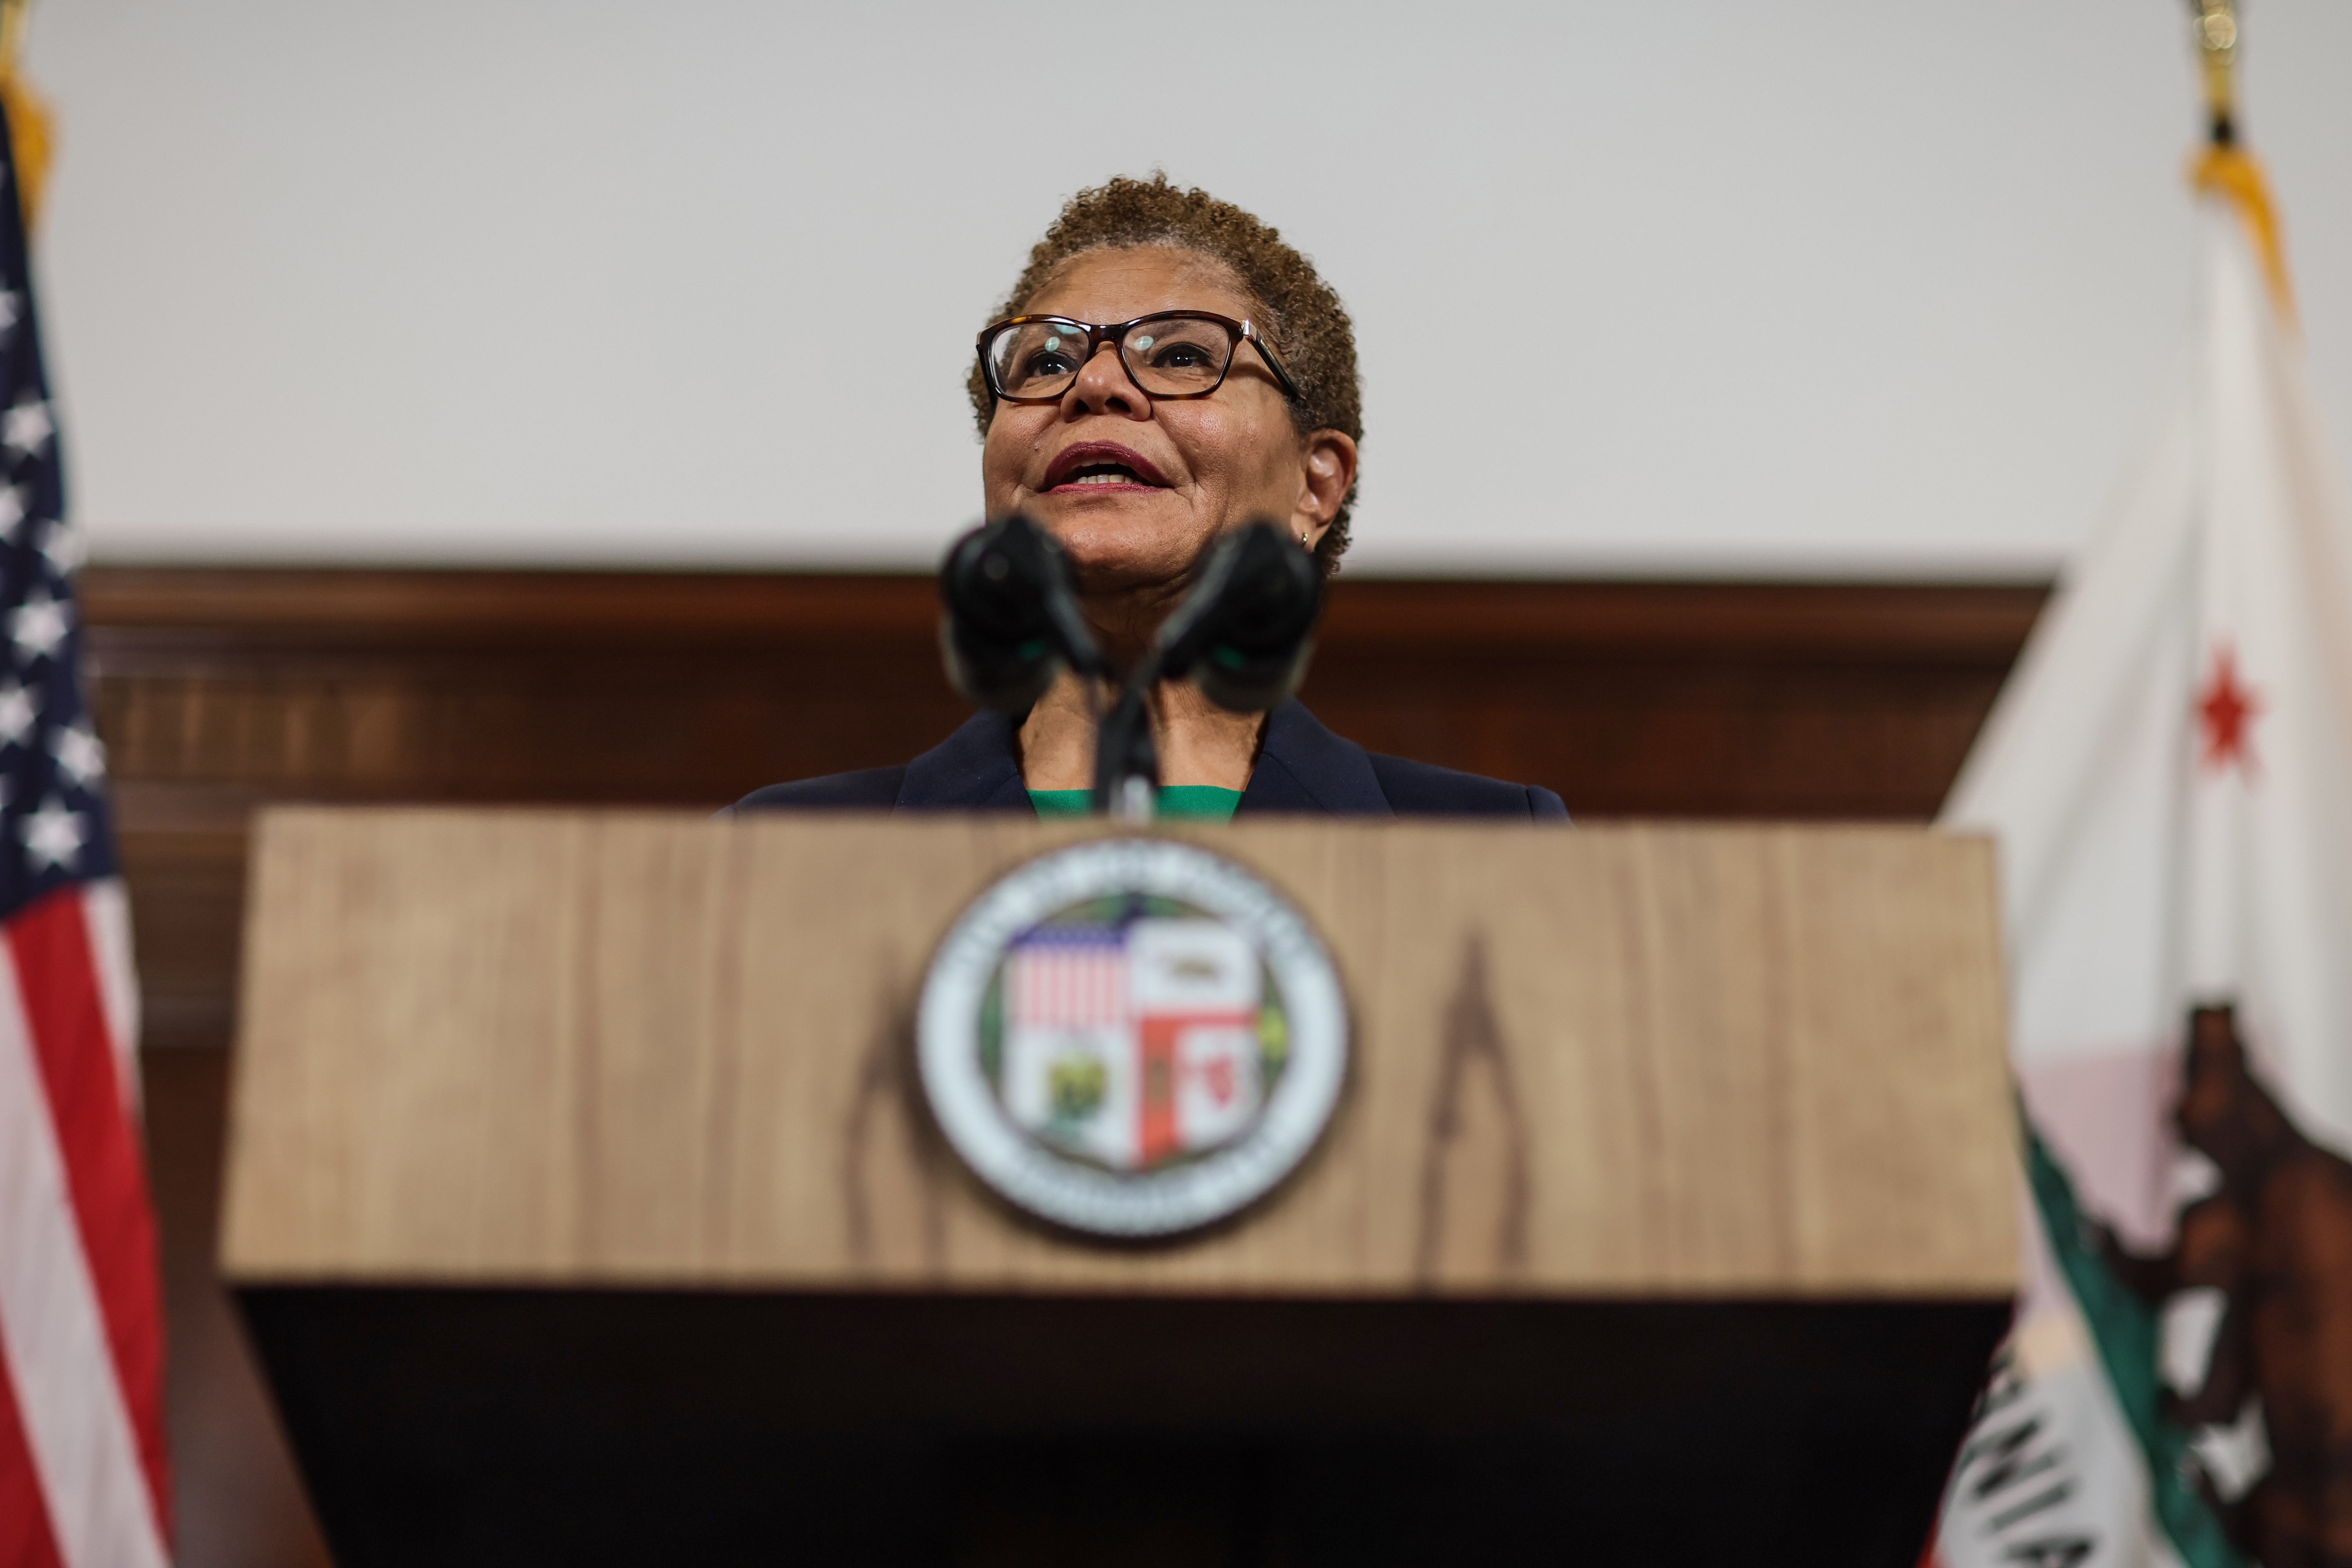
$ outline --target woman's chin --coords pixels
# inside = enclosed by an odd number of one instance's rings
[[[1189,507],[1169,504],[1169,491],[1137,488],[1138,492],[1113,500],[1088,497],[1077,505],[1055,505],[1063,500],[1058,492],[1039,499],[1049,503],[1035,508],[1040,520],[1061,545],[1084,589],[1097,592],[1163,581],[1187,572],[1205,541],[1201,524]]]
[[[1167,526],[1190,514],[1191,510],[1171,489],[1136,484],[1066,484],[1038,494],[1029,506],[1034,515],[1059,533],[1066,529]]]
[[[1037,496],[1028,510],[1068,547],[1083,538],[1105,538],[1191,531],[1194,511],[1174,492],[1165,489],[1136,485],[1063,486]]]

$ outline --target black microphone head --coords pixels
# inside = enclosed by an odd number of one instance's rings
[[[1090,673],[1099,668],[1099,655],[1076,607],[1065,559],[1054,540],[1024,515],[1016,513],[968,532],[950,548],[940,573],[942,658],[950,679],[959,692],[980,707],[1013,712],[1034,704],[1065,665]]]
[[[1260,520],[1226,537],[1214,548],[1193,589],[1160,634],[1164,673],[1190,677],[1204,694],[1229,711],[1251,712],[1268,710],[1287,699],[1302,679],[1311,653],[1312,634],[1322,606],[1322,581],[1310,555],[1274,522]]]

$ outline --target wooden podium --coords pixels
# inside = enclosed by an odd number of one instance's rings
[[[931,1127],[911,1079],[910,1014],[935,943],[978,891],[1016,863],[1105,825],[803,815],[720,824],[657,814],[294,809],[266,814],[257,837],[223,1251],[339,1563],[1443,1563],[1498,1560],[1911,1565],[2015,1289],[2014,1150],[1991,854],[1986,843],[1902,828],[1549,827],[1305,821],[1173,830],[1252,867],[1316,923],[1339,965],[1355,1024],[1347,1091],[1318,1149],[1286,1184],[1207,1235],[1149,1245],[1090,1244],[1023,1219],[978,1186]]]

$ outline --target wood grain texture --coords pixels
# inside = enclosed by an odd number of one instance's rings
[[[81,591],[101,676],[101,723],[120,776],[138,787],[132,824],[236,826],[253,803],[276,798],[717,804],[777,780],[899,762],[933,743],[964,714],[938,669],[935,586],[923,575],[109,569],[86,573]],[[1554,788],[1580,814],[1923,817],[1932,811],[2045,596],[2039,586],[1355,580],[1335,583],[1304,697],[1333,726],[1375,749]]]
[[[710,805],[773,780],[902,760],[931,744],[962,716],[937,673],[931,583],[917,575],[137,568],[98,566],[79,584],[137,933],[150,1069],[149,1126],[157,1148],[209,1147],[220,1137],[218,1096],[170,1093],[169,1075],[211,1072],[231,1037],[250,813],[277,800]],[[1305,695],[1333,727],[1374,748],[1557,788],[1583,820],[1613,814],[1924,819],[1934,811],[2044,596],[2030,584],[1386,581],[1341,575]],[[173,1366],[220,1374],[174,1388],[175,1447],[220,1461],[180,1465],[180,1538],[188,1568],[307,1561],[316,1543],[287,1498],[299,1496],[208,1268],[215,1248],[214,1173],[160,1160],[154,1173],[167,1247],[202,1265],[172,1297]],[[864,1042],[856,1124],[864,1255],[902,1269],[938,1253],[944,1201],[909,1159],[887,1038]],[[1509,1187],[1493,1058],[1472,1043],[1458,1051],[1457,1131],[1440,1148],[1436,1199]],[[1427,1267],[1453,1278],[1494,1232],[1448,1226]]]
[[[2002,1297],[2014,1287],[2013,1156],[1990,858],[1983,844],[1898,828],[1627,827],[1592,831],[1297,823],[1186,833],[1252,864],[1296,900],[1339,956],[1358,1027],[1349,1090],[1321,1149],[1288,1186],[1236,1224],[1171,1247],[1103,1250],[1021,1223],[978,1191],[930,1133],[908,1081],[908,1018],[933,944],[972,895],[1016,861],[1102,828],[1003,820],[772,819],[721,824],[649,814],[287,809],[265,816],[259,839],[236,1090],[224,1265],[234,1279],[692,1283],[803,1288],[1408,1294]]]
[[[90,568],[80,583],[137,931],[151,1044],[223,1044],[229,1037],[247,818],[270,801],[541,803],[714,805],[777,780],[901,762],[935,743],[966,715],[939,674],[935,588],[927,577],[771,574],[209,569]],[[1581,820],[1611,815],[1924,820],[1933,814],[2044,597],[2034,585],[1391,581],[1340,577],[1303,696],[1332,728],[1373,749],[1556,789]]]

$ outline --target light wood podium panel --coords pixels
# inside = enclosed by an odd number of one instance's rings
[[[257,836],[223,1259],[233,1280],[678,1284],[845,1289],[1601,1296],[2001,1296],[2015,1282],[2014,1166],[1990,856],[1984,842],[1896,828],[1530,827],[1305,822],[1171,830],[1228,852],[1287,893],[1324,935],[1340,967],[1355,1025],[1349,1085],[1322,1148],[1285,1188],[1204,1237],[1110,1249],[1021,1221],[979,1189],[929,1129],[911,1078],[910,1016],[930,953],[950,922],[990,880],[1042,849],[1109,830],[1094,825],[803,816],[719,823],[659,815],[301,809],[268,813]]]
[[[1116,830],[1097,823],[804,814],[723,822],[651,813],[284,809],[262,816],[254,852],[222,1253],[341,1568],[671,1562],[1368,1564],[1540,1560],[1913,1568],[2016,1283],[2015,1147],[1990,847],[1907,828],[1276,822],[1164,829],[1234,857],[1285,894],[1318,930],[1339,968],[1353,1023],[1349,1079],[1319,1148],[1252,1209],[1200,1234],[1141,1246],[1090,1243],[1018,1215],[967,1175],[929,1121],[914,1079],[910,1019],[934,947],[982,888],[1041,850]]]

